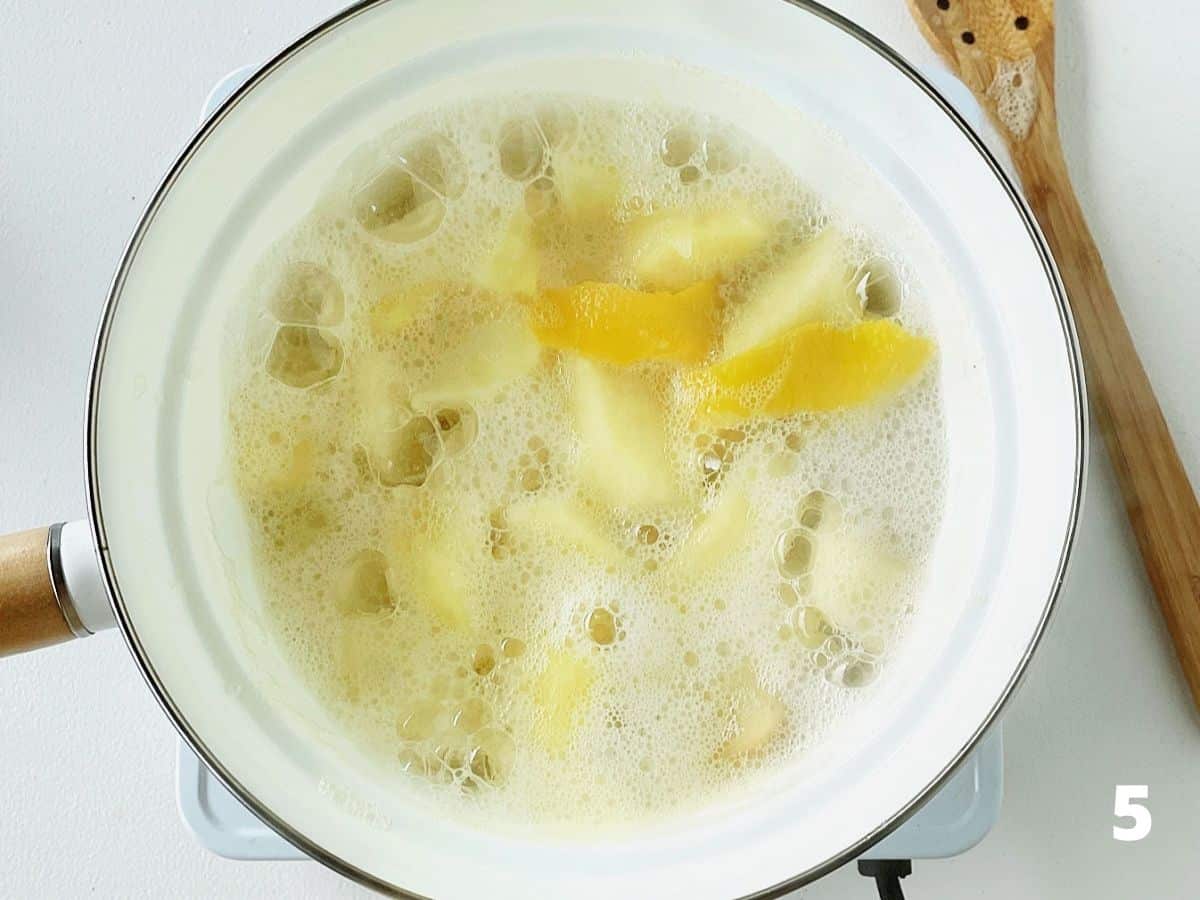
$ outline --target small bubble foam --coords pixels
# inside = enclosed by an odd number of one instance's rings
[[[738,424],[696,432],[678,374],[658,364],[637,371],[666,407],[668,477],[678,487],[678,505],[649,509],[609,509],[581,481],[569,369],[547,352],[496,392],[458,394],[456,383],[424,402],[419,396],[464,339],[496,321],[496,306],[474,284],[520,209],[534,222],[542,287],[596,279],[638,286],[621,249],[628,223],[666,209],[710,211],[737,198],[779,232],[722,287],[731,314],[745,288],[786,250],[830,224],[821,200],[768,151],[723,122],[678,109],[545,94],[451,106],[399,124],[351,156],[309,214],[266,254],[246,294],[252,323],[230,407],[231,457],[256,540],[267,618],[290,659],[355,742],[458,814],[497,823],[621,822],[661,816],[737,788],[764,771],[798,765],[881,680],[919,594],[923,561],[940,514],[945,452],[936,376],[923,379],[889,408]],[[932,331],[913,273],[870,236],[851,230],[846,244],[869,315],[893,315],[909,329]],[[701,571],[682,571],[677,558],[732,493],[741,492],[747,515],[719,537],[720,555]],[[558,657],[575,660],[557,680],[555,705],[572,726],[560,744],[531,688]],[[615,194],[581,200],[570,191],[603,182]],[[609,215],[572,217],[612,201]]]

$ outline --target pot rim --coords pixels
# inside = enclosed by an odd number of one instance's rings
[[[354,882],[389,896],[426,900],[345,861],[301,834],[262,803],[227,770],[178,708],[153,668],[125,607],[108,550],[97,472],[98,403],[100,383],[111,327],[129,269],[162,201],[184,168],[225,116],[266,77],[316,40],[363,13],[391,0],[360,0],[320,23],[259,66],[197,129],[156,188],[140,216],[109,287],[93,349],[89,375],[85,427],[85,466],[89,525],[97,551],[105,589],[122,635],[152,693],[180,736],[222,784],[259,819],[308,856]],[[865,45],[921,89],[945,114],[980,155],[1013,204],[1041,260],[1057,308],[1067,348],[1075,405],[1076,447],[1070,518],[1052,585],[1035,630],[1002,693],[968,741],[927,785],[887,820],[841,852],[796,875],[744,898],[750,900],[777,898],[818,879],[858,857],[894,831],[920,809],[953,774],[998,717],[1025,676],[1031,656],[1040,643],[1060,595],[1077,533],[1087,466],[1088,416],[1081,354],[1075,324],[1053,255],[1037,222],[1017,186],[971,126],[912,64],[873,33],[815,0],[779,0],[800,11],[818,17]]]

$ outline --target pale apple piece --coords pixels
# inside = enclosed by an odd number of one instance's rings
[[[624,255],[639,280],[642,289],[659,290],[679,290],[698,281],[728,277],[737,264],[765,241],[769,232],[768,225],[739,204],[733,204],[703,214],[670,209],[638,219],[630,223]]]
[[[368,320],[371,332],[377,337],[393,336],[401,333],[407,325],[428,309],[434,300],[445,291],[445,286],[432,282],[428,282],[390,292],[379,300],[370,310]]]
[[[562,210],[569,219],[580,224],[594,224],[612,220],[622,192],[622,182],[618,173],[612,169],[576,159],[569,155],[559,156],[554,157],[554,178]]]
[[[460,521],[444,525],[433,535],[403,527],[392,536],[390,562],[393,571],[408,582],[414,602],[425,607],[439,623],[458,631],[470,631],[479,614],[469,588],[467,572],[482,562],[472,550],[483,546],[483,537]]]
[[[410,574],[418,592],[434,614],[444,623],[455,629],[466,630],[472,623],[473,616],[464,574],[460,569],[450,542],[444,540],[415,547],[412,556],[414,567]]]
[[[588,659],[572,650],[564,648],[551,652],[545,667],[533,682],[532,698],[541,715],[537,723],[536,732],[541,743],[551,754],[560,755],[565,751],[591,693],[595,677],[592,665]]]
[[[268,482],[274,490],[289,491],[300,489],[309,483],[315,474],[317,453],[314,441],[309,438],[299,438],[293,445],[278,469],[268,477]]]
[[[336,644],[335,669],[340,688],[348,700],[355,701],[361,699],[364,689],[371,685],[372,675],[370,665],[375,655],[371,653],[370,630],[379,627],[377,623],[360,620],[344,620],[340,625],[340,631]]]
[[[366,443],[370,444],[376,435],[400,427],[409,415],[407,378],[395,354],[384,351],[368,351],[355,354],[351,361],[351,385],[359,421]]]
[[[509,507],[505,516],[509,532],[525,541],[541,541],[569,551],[579,552],[595,562],[607,565],[618,565],[625,559],[619,548],[606,536],[592,516],[577,501],[560,496],[531,498],[516,503]]]
[[[274,495],[274,499],[283,499],[283,495],[297,494],[311,486],[324,455],[306,424],[289,415],[274,412],[248,420],[240,414],[233,423],[235,452],[233,460],[239,483],[245,490],[257,494]],[[249,441],[243,431],[254,435]]]
[[[796,326],[818,321],[839,325],[852,324],[862,319],[862,304],[852,283],[852,271],[847,264],[843,238],[834,228],[826,228],[822,233],[794,250],[751,287],[725,336],[724,356],[728,358],[773,340]]]
[[[734,734],[721,746],[720,755],[727,759],[735,760],[761,751],[778,732],[784,721],[786,710],[781,701],[761,687],[752,677],[748,675],[735,691],[733,716]]]
[[[246,474],[267,490],[279,493],[289,493],[298,491],[310,484],[316,471],[317,453],[315,442],[309,437],[296,437],[279,457],[273,454],[262,460],[254,467],[246,466]]]
[[[412,401],[417,408],[475,403],[488,399],[504,386],[530,372],[540,360],[541,345],[527,324],[523,310],[513,306],[496,310],[492,318],[472,328],[448,351],[440,355],[431,377],[413,394]]]
[[[496,248],[479,273],[477,279],[479,285],[501,297],[514,298],[534,295],[537,291],[540,264],[532,218],[523,210],[519,210],[512,217],[504,234]]]
[[[745,490],[739,484],[730,484],[724,488],[713,506],[698,522],[680,548],[672,562],[673,566],[686,575],[698,575],[710,570],[746,544],[753,524],[753,510]]]
[[[371,468],[382,485],[392,487],[403,485],[421,487],[439,463],[442,455],[436,426],[428,416],[413,413],[407,394],[406,378],[394,356],[386,352],[368,352],[356,357],[352,381],[358,413],[358,440],[366,452]]]
[[[897,589],[909,568],[903,559],[869,541],[864,533],[835,530],[821,530],[815,535],[813,564],[809,578],[811,602],[835,628],[854,638],[861,637],[860,620],[866,615],[886,620],[895,615],[900,598]]]
[[[664,412],[650,387],[635,373],[623,372],[581,359],[569,361],[573,384],[571,408],[581,447],[581,475],[583,482],[601,499],[612,506],[637,508],[672,504],[679,499],[679,491],[669,464]]]

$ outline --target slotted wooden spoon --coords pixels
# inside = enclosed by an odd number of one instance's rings
[[[1123,318],[1071,184],[1060,143],[1056,118],[1053,0],[908,0],[912,13],[928,41],[973,92],[1005,138],[1024,185],[1026,195],[1053,252],[1073,310],[1081,342],[1094,415],[1106,443],[1146,569],[1164,615],[1195,704],[1200,709],[1200,507]]]

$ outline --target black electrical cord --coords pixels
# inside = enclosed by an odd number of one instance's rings
[[[904,900],[904,894],[900,883],[902,879],[910,875],[912,871],[912,864],[910,860],[858,860],[858,868],[860,875],[874,879],[876,884],[880,900]]]

